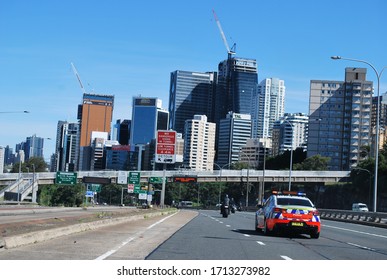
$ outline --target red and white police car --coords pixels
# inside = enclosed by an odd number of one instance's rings
[[[265,201],[264,205],[261,205],[255,215],[255,227],[256,231],[262,230],[266,235],[283,231],[292,232],[303,234],[309,234],[311,238],[319,238],[321,226],[319,213],[312,202],[306,197],[304,193],[290,192],[275,192]]]

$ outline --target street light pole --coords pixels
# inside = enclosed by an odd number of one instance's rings
[[[374,71],[376,75],[377,79],[377,113],[376,111],[377,116],[376,120],[375,137],[375,161],[374,182],[374,190],[373,211],[377,213],[377,205],[378,173],[378,167],[379,145],[379,125],[380,119],[379,121],[380,115],[379,117],[380,107],[380,78],[383,72],[387,67],[387,66],[383,67],[381,71],[379,73],[376,69],[372,64],[366,61],[362,60],[349,58],[345,58],[340,56],[332,56],[331,59],[336,60],[345,60],[358,62],[366,64],[370,66]]]
[[[246,194],[246,210],[248,206],[248,201],[249,185],[249,172],[251,163],[250,160],[250,156],[246,153],[242,151],[239,152],[243,154],[248,158],[249,166],[248,164],[247,175],[247,179]]]
[[[291,134],[291,142],[290,159],[289,172],[289,176],[288,191],[291,191],[291,183],[292,173],[293,155],[293,144],[294,132],[293,125],[289,122],[290,121],[285,119],[284,122],[286,122],[290,125],[292,133]]]

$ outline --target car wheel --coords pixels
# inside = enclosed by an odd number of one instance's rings
[[[311,232],[310,237],[314,239],[318,239],[320,235],[320,234],[321,233],[316,231],[312,233]]]

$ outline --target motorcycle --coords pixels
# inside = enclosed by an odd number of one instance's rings
[[[221,210],[222,216],[225,218],[227,218],[229,214],[230,210],[228,205],[222,205]]]

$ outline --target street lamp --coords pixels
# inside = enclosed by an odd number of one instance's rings
[[[30,112],[25,110],[23,111],[4,111],[0,112],[0,114],[11,113],[30,113]]]
[[[362,60],[349,58],[345,58],[340,56],[332,56],[331,59],[336,60],[345,60],[358,62],[366,64],[370,66],[374,71],[376,75],[377,79],[377,110],[376,114],[377,116],[376,120],[375,145],[375,155],[374,188],[374,192],[373,211],[377,213],[377,191],[378,185],[377,187],[378,181],[378,166],[379,144],[379,126],[380,98],[380,78],[383,72],[387,67],[387,66],[383,67],[381,71],[379,73],[376,69],[372,64],[366,61]]]
[[[222,175],[222,171],[224,167],[231,165],[230,163],[224,164],[226,165],[220,166],[219,164],[215,163],[213,164],[215,165],[219,168],[220,172],[220,183],[221,181]],[[221,201],[221,184],[219,184],[219,197],[218,201],[219,200],[218,202],[220,205]]]
[[[291,183],[292,173],[293,155],[293,144],[294,132],[293,125],[289,122],[290,121],[285,119],[284,122],[286,122],[290,125],[292,133],[291,132],[291,136],[290,159],[289,172],[289,176],[288,191],[291,191]]]
[[[239,152],[243,154],[248,158],[249,166],[248,164],[247,175],[247,179],[246,194],[246,211],[248,206],[248,201],[249,185],[249,172],[251,164],[250,160],[250,156],[246,153],[242,151]]]
[[[371,186],[372,182],[372,175],[370,171],[366,169],[358,167],[354,167],[356,168],[353,168],[353,170],[357,170],[364,171],[368,173],[369,173],[370,176],[369,181],[370,179],[369,193],[369,197],[368,199],[370,203],[371,201],[371,194],[372,184]]]

